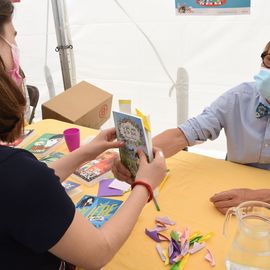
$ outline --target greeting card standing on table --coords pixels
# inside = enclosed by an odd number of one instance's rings
[[[130,171],[133,177],[135,177],[138,170],[139,162],[139,158],[137,154],[138,149],[141,149],[146,155],[150,162],[153,158],[151,143],[149,133],[146,132],[143,122],[142,118],[140,117],[125,113],[113,111],[113,115],[116,129],[117,139],[123,141],[124,141],[125,145],[119,149],[121,161]]]

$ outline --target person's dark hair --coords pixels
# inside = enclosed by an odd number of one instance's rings
[[[8,75],[5,70],[5,66],[3,61],[0,56],[0,140],[6,142],[13,142],[21,133],[23,129],[24,125],[24,116],[26,101],[22,92]],[[10,0],[0,0],[0,34],[4,34],[4,25],[12,20],[12,16],[14,11],[14,6]]]
[[[14,7],[11,1],[9,0],[0,0],[0,34],[3,34],[4,29],[4,25],[12,20],[13,10],[14,12]]]
[[[13,142],[17,138],[18,138],[23,130],[24,126],[24,114],[25,110],[26,102],[25,98],[21,90],[10,78],[4,70],[0,66],[0,140],[6,142]]]

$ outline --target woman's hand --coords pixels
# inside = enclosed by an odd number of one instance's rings
[[[214,205],[217,209],[219,211],[223,214],[226,214],[227,210],[231,207],[235,207],[239,205],[241,203],[245,201],[249,201],[253,200],[260,201],[269,202],[270,196],[270,191],[269,189],[265,189],[255,190],[244,188],[240,188],[238,189],[233,189],[221,192],[216,194],[210,198],[210,200]]]
[[[82,147],[84,152],[86,152],[91,156],[90,159],[94,158],[106,150],[112,148],[118,148],[123,146],[124,142],[114,140],[116,139],[116,133],[115,128],[111,128],[109,129],[103,130],[91,141],[87,144],[83,146]]]
[[[154,158],[149,164],[146,157],[142,150],[138,152],[138,153],[140,160],[139,170],[138,171],[136,175],[136,179],[134,180],[141,180],[151,185],[152,189],[154,189],[158,186],[165,176],[166,172],[166,164],[165,159],[163,153],[160,149],[156,148],[153,149],[154,154]]]

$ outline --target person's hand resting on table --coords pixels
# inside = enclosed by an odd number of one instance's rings
[[[227,210],[231,207],[235,207],[239,205],[241,203],[245,201],[261,201],[269,203],[270,201],[270,189],[260,189],[256,190],[244,188],[241,188],[237,189],[233,189],[221,192],[216,194],[210,198],[210,200],[214,205],[217,209],[219,211],[223,214],[226,214]]]

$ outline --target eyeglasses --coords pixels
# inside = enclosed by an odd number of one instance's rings
[[[267,52],[269,51],[266,51],[262,53],[261,56],[263,63],[265,67],[270,69],[270,53]]]

